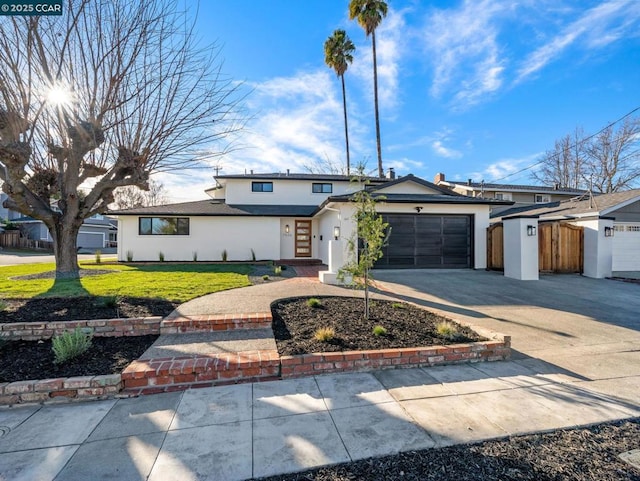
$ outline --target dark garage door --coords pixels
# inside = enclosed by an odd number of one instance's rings
[[[424,215],[399,214],[395,215],[383,215],[384,220],[389,223],[391,230],[388,244],[384,251],[384,256],[376,263],[376,268],[470,268],[472,264],[472,223],[471,216],[465,215]]]

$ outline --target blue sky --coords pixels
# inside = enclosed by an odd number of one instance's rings
[[[444,172],[448,179],[500,180],[511,183],[531,183],[530,171],[504,177],[536,162],[555,140],[580,127],[591,134],[640,105],[640,0],[465,0],[448,1],[388,0],[389,12],[377,32],[378,64],[383,167],[394,167],[398,175],[414,174],[431,181],[437,172]],[[253,118],[235,142],[242,147],[221,159],[222,173],[303,171],[305,165],[316,165],[326,159],[337,164],[345,159],[340,81],[324,63],[323,43],[336,27],[345,29],[357,48],[354,61],[345,75],[352,162],[366,161],[371,170],[377,167],[373,107],[371,44],[359,24],[348,20],[348,0],[207,0],[200,3],[195,31],[205,43],[218,42],[224,62],[223,73],[245,83],[247,111]],[[202,190],[212,185],[212,171],[201,170],[178,176],[161,177],[175,201],[203,198]]]

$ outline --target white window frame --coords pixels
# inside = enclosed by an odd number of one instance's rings
[[[496,192],[495,195],[495,199],[497,200],[508,201],[512,201],[512,193],[508,192]]]
[[[542,204],[551,202],[551,196],[548,194],[546,194],[539,193],[534,195],[534,202],[537,204]],[[541,197],[541,200],[538,200],[538,197]]]

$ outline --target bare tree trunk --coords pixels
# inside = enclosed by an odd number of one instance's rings
[[[347,163],[346,165],[347,175],[350,175],[350,155],[349,148],[348,127],[347,114],[346,93],[344,77],[344,73],[341,77],[342,89],[343,100],[344,122],[345,129],[346,151],[346,159]]]
[[[376,135],[377,147],[378,169],[378,173],[380,178],[384,178],[384,172],[382,163],[381,148],[381,140],[379,119],[378,98],[377,66],[376,52],[375,29],[372,33],[373,60],[374,80],[374,101],[375,113]]]
[[[50,232],[54,241],[54,254],[56,262],[56,279],[79,278],[79,270],[77,252],[77,237],[81,223],[73,222],[64,222],[62,218],[55,222],[52,230],[50,227]]]

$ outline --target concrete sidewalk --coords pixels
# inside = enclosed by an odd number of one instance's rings
[[[516,434],[552,430],[640,415],[640,376],[628,379],[615,396],[601,394],[601,384],[581,380],[547,365],[544,374],[515,361],[508,362],[319,376],[292,380],[207,388],[128,399],[72,404],[6,408],[0,410],[0,480],[146,480],[240,480],[302,470],[319,466],[405,451],[464,443]]]

